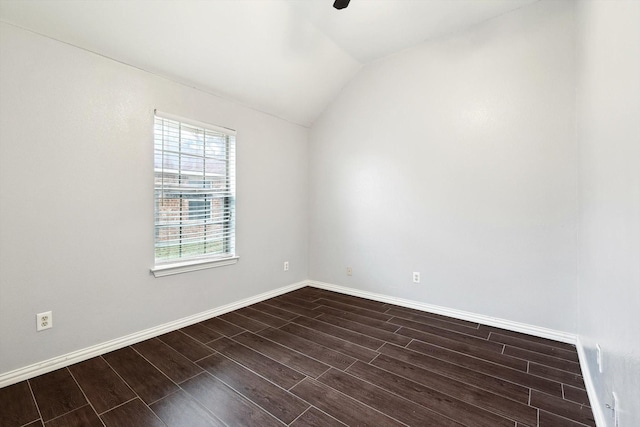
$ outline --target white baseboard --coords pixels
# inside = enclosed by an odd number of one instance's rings
[[[571,344],[576,344],[578,337],[574,334],[513,321],[440,306],[394,297],[327,283],[312,280],[307,283],[311,286],[336,292],[396,305],[442,315],[509,330]]]
[[[286,286],[174,321],[131,334],[14,370],[0,374],[0,388],[77,363],[174,330],[271,298],[306,286],[310,286],[350,295],[452,317],[550,339],[573,344],[577,342],[577,335],[536,326],[488,316],[419,302],[317,281],[307,280]],[[590,377],[585,376],[585,381],[590,399],[597,399]],[[580,355],[584,350],[578,347],[583,372],[589,372],[583,364],[586,360],[584,354]],[[606,426],[598,418],[594,406],[594,415],[599,426]]]
[[[309,285],[307,280],[296,283],[241,300],[203,312],[154,327],[92,346],[14,370],[0,374],[0,388],[62,368],[145,340],[169,332],[179,329],[222,314],[248,306]]]
[[[596,424],[599,427],[606,427],[607,423],[605,419],[605,415],[599,401],[594,382],[588,365],[588,361],[585,348],[579,337],[576,344],[578,355],[580,365],[584,381]]]

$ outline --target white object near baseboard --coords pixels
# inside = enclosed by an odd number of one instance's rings
[[[596,426],[603,427],[607,426],[602,407],[600,404],[593,380],[591,375],[591,371],[588,366],[588,360],[586,356],[586,352],[584,346],[579,337],[578,337],[576,346],[578,354],[579,362],[589,400],[593,413],[596,424]]]

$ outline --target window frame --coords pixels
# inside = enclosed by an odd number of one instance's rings
[[[153,118],[154,161],[154,265],[150,270],[155,277],[159,277],[193,271],[235,264],[239,259],[235,246],[236,217],[235,213],[236,197],[235,179],[236,163],[235,155],[236,135],[235,130],[198,121],[155,110]],[[156,169],[156,156],[158,152],[156,148],[156,123],[158,118],[178,123],[180,127],[184,125],[201,130],[206,133],[208,131],[226,136],[226,146],[223,159],[227,162],[223,178],[227,185],[221,193],[228,192],[228,196],[217,196],[225,201],[221,214],[229,219],[223,219],[223,233],[225,237],[221,240],[224,248],[223,253],[219,253],[196,255],[189,257],[176,257],[163,260],[157,257],[157,246],[160,222],[157,218],[160,200],[156,181],[158,171],[163,175],[175,174],[175,170],[167,169],[162,159],[160,169]],[[179,226],[180,230],[184,225],[183,221],[188,222],[191,218],[188,212],[185,219],[180,213]],[[213,210],[212,206],[215,196],[209,199],[205,197],[203,201],[210,206],[209,211]],[[206,137],[203,137],[203,159],[206,164]],[[190,197],[181,196],[177,199],[181,205],[184,200],[191,200]],[[207,177],[206,166],[203,166],[202,171],[204,183]],[[178,180],[180,181],[185,174],[182,170],[178,170]],[[163,148],[160,152],[163,156],[168,151]],[[177,144],[182,144],[182,133]],[[182,158],[183,154],[179,153],[177,157]],[[201,241],[206,244],[206,237]],[[164,188],[162,187],[162,195],[164,196]],[[203,199],[196,196],[198,200]],[[205,221],[204,226],[208,226]]]

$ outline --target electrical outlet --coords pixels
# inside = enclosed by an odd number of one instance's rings
[[[597,365],[600,373],[603,373],[602,355],[602,351],[600,345],[598,344],[596,344],[596,348],[597,354],[596,353],[597,361]]]
[[[413,283],[420,283],[420,273],[418,272],[413,272]]]
[[[348,276],[352,276],[352,269],[351,267],[347,267],[346,269],[346,273]]]
[[[284,271],[288,271],[289,269],[289,263],[290,262],[286,261],[284,263]]]
[[[37,331],[41,331],[47,329],[52,328],[53,326],[52,311],[48,311],[48,312],[39,313],[36,315],[37,321]]]

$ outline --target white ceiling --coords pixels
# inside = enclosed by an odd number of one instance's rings
[[[55,0],[0,0],[0,20],[40,33],[134,66],[237,101],[270,114],[307,126],[312,123],[362,65],[442,34],[454,32],[538,0],[352,0],[348,8],[338,11],[332,7],[333,0]]]

